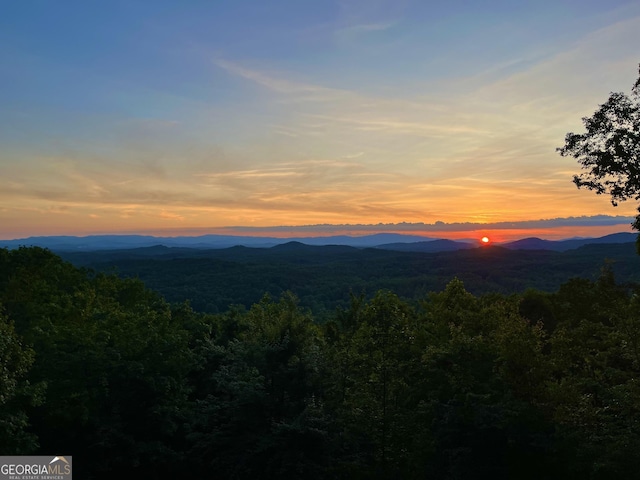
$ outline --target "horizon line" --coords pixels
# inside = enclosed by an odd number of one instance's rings
[[[390,233],[421,236],[434,239],[458,239],[472,237],[480,237],[493,233],[505,238],[514,237],[524,238],[537,237],[544,239],[545,235],[557,238],[587,238],[615,233],[634,232],[630,225],[636,218],[631,216],[593,215],[592,216],[564,217],[545,219],[492,222],[488,223],[476,222],[450,222],[436,221],[433,223],[411,222],[365,224],[317,224],[301,225],[196,227],[141,229],[134,231],[88,232],[57,232],[15,235],[0,240],[11,241],[42,237],[140,236],[163,237],[198,237],[207,235],[263,237],[274,236],[280,238],[346,236],[356,237],[370,235]],[[434,238],[430,234],[444,234]]]

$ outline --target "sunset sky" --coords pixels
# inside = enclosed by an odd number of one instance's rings
[[[0,28],[0,240],[37,235],[127,233],[174,235],[233,233],[263,235],[361,233],[404,231],[436,237],[457,238],[494,233],[495,238],[596,236],[627,230],[638,205],[630,201],[613,208],[608,198],[575,187],[571,177],[580,171],[576,160],[555,153],[569,131],[582,132],[582,116],[591,115],[612,91],[629,92],[637,76],[640,57],[640,4],[637,0],[441,1],[386,0],[80,1],[23,0],[3,3]]]

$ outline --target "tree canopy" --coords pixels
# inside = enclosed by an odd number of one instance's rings
[[[584,187],[597,193],[610,195],[612,204],[616,207],[619,202],[631,199],[640,201],[640,67],[639,78],[632,87],[630,95],[619,92],[612,92],[606,102],[590,117],[583,117],[582,121],[586,129],[585,133],[579,134],[571,132],[566,134],[564,146],[556,150],[563,156],[570,156],[578,160],[581,165],[583,172],[572,179],[578,188]],[[632,225],[635,230],[640,230],[640,213]],[[638,251],[640,254],[640,236],[638,242]]]
[[[609,194],[613,205],[628,199],[640,200],[640,75],[629,96],[621,92],[611,93],[609,99],[591,116],[582,119],[587,132],[580,134],[571,132],[566,135],[564,146],[557,149],[562,156],[571,156],[577,159],[585,172],[574,176],[574,182],[579,188],[585,187],[599,194]]]
[[[349,307],[339,308],[322,324],[288,291],[277,300],[267,295],[247,309],[236,306],[217,314],[196,313],[188,303],[170,305],[140,281],[81,270],[40,248],[0,249],[0,452],[44,455],[57,449],[73,453],[80,476],[90,480],[110,479],[119,472],[156,480],[179,478],[300,478],[311,479],[532,478],[640,478],[640,299],[640,286],[616,284],[612,270],[605,268],[597,281],[577,278],[562,285],[556,294],[530,290],[523,295],[471,294],[458,278],[451,279],[443,291],[426,293],[419,303],[409,303],[390,290],[380,290],[372,297],[352,295]]]

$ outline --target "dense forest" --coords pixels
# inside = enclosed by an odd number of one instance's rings
[[[633,242],[621,244],[593,244],[563,252],[544,250],[511,250],[498,246],[437,253],[390,251],[377,248],[358,248],[337,245],[315,246],[293,242],[270,248],[237,247],[220,249],[169,248],[161,246],[114,251],[60,252],[61,256],[75,265],[143,280],[148,287],[159,293],[170,303],[180,303],[188,299],[194,311],[216,313],[225,312],[232,304],[248,308],[266,293],[275,299],[288,291],[293,292],[302,306],[312,310],[316,321],[323,322],[334,314],[336,308],[349,308],[351,293],[369,298],[381,289],[391,290],[401,298],[417,305],[429,292],[442,290],[454,276],[463,281],[466,289],[476,295],[498,292],[503,294],[522,293],[529,287],[552,293],[573,276],[596,280],[604,263],[609,264],[619,283],[640,282],[640,258],[637,254]]]
[[[0,450],[4,454],[72,454],[79,479],[108,479],[117,475],[151,479],[196,478],[414,478],[465,479],[480,478],[583,479],[640,478],[640,286],[616,283],[612,269],[605,265],[596,279],[572,278],[552,292],[530,289],[517,293],[470,294],[462,280],[452,276],[442,290],[426,293],[418,302],[408,301],[387,289],[368,296],[351,293],[349,302],[321,321],[289,291],[278,297],[261,296],[248,308],[233,306],[219,313],[196,312],[188,302],[170,303],[139,280],[80,268],[43,248],[0,249]]]

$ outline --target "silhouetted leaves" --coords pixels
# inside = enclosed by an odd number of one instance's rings
[[[582,118],[586,132],[582,134],[568,133],[563,147],[557,149],[562,156],[570,156],[578,160],[584,172],[574,177],[574,182],[578,188],[584,187],[599,194],[608,194],[611,198],[611,203],[615,206],[621,201],[629,199],[640,200],[640,76],[632,88],[630,97],[620,92],[610,94],[609,99],[590,117]],[[636,230],[640,230],[640,214],[632,225]],[[638,237],[638,251],[640,254],[640,237]]]

